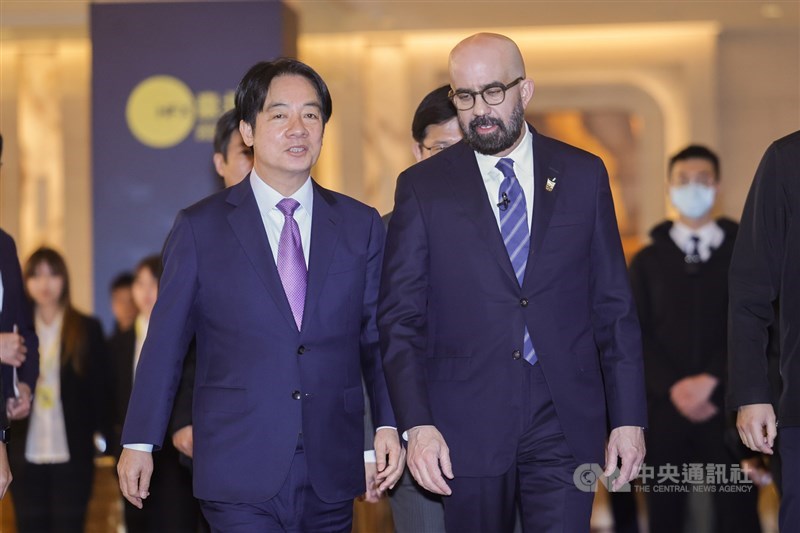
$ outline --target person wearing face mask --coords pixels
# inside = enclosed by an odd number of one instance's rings
[[[727,360],[727,336],[728,272],[738,225],[727,218],[713,218],[713,209],[720,185],[719,161],[716,154],[704,146],[691,145],[674,155],[669,161],[668,172],[669,197],[678,214],[677,220],[660,222],[651,232],[652,243],[639,252],[630,263],[630,275],[642,329],[650,427],[648,437],[648,466],[654,467],[656,473],[665,465],[675,466],[680,474],[684,464],[701,464],[705,473],[709,465],[729,465],[739,462],[738,450],[726,448],[724,436],[727,428],[724,405],[724,379]],[[757,489],[752,484],[746,493],[726,493],[718,486],[714,488],[713,531],[760,532],[757,510]],[[688,494],[680,492],[658,492],[646,491],[651,533],[684,531]],[[684,481],[679,474],[678,485]]]

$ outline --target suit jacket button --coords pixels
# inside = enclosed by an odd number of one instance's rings
[[[512,353],[512,357],[514,360],[518,360],[521,358],[521,354],[520,350],[514,350]]]
[[[300,345],[297,350],[297,354],[300,355],[304,354],[306,350],[306,348],[304,345]]]
[[[295,400],[299,400],[301,399],[301,395],[300,391],[295,390],[292,394],[292,398]]]
[[[520,300],[520,305],[523,307],[527,307],[529,302],[527,298],[523,298],[521,299]]]

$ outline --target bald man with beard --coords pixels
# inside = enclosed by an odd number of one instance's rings
[[[589,531],[593,491],[581,474],[620,469],[611,486],[615,491],[636,476],[644,458],[646,414],[640,332],[625,265],[606,169],[598,157],[540,134],[524,120],[524,110],[535,92],[517,45],[505,36],[482,33],[463,40],[450,53],[451,97],[465,140],[405,171],[398,178],[393,219],[389,224],[378,314],[384,367],[399,428],[408,438],[408,467],[417,481],[429,491],[443,495],[447,531],[512,531],[515,500],[520,500],[524,531]]]

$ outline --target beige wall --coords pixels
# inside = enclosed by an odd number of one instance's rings
[[[735,31],[723,33],[720,40],[718,97],[716,102],[719,119],[719,148],[722,155],[722,170],[724,182],[724,211],[738,219],[754,173],[763,153],[771,141],[800,129],[800,29],[767,32]]]

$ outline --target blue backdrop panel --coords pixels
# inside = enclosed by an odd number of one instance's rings
[[[109,283],[118,272],[132,269],[143,256],[160,252],[177,211],[222,188],[211,163],[214,124],[221,113],[232,107],[235,87],[248,68],[258,61],[296,54],[296,17],[282,2],[223,2],[114,4],[91,4],[92,70],[94,308],[108,328],[112,324],[108,293]]]

